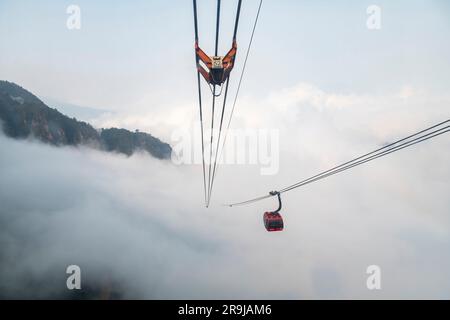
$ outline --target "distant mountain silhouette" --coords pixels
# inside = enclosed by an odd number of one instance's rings
[[[65,102],[49,97],[38,96],[39,99],[45,103],[48,107],[53,108],[57,108],[58,111],[64,114],[69,115],[76,118],[80,121],[88,122],[93,119],[103,116],[104,115],[113,114],[115,113],[111,111],[88,106],[82,106]]]
[[[21,139],[31,137],[56,146],[65,145],[79,146],[84,145],[107,151],[112,151],[130,155],[139,150],[145,151],[158,159],[169,159],[172,151],[169,144],[165,143],[149,134],[138,131],[134,132],[124,129],[113,128],[97,130],[87,123],[67,116],[61,113],[56,109],[50,108],[32,93],[13,83],[6,81],[0,81],[0,120],[4,133],[9,137]]]

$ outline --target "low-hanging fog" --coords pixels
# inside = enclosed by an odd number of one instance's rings
[[[211,208],[204,209],[200,165],[175,165],[170,161],[161,161],[144,154],[135,154],[129,158],[84,148],[57,148],[32,141],[18,141],[0,135],[0,296],[4,298],[25,297],[30,298],[71,297],[66,288],[66,266],[74,264],[81,267],[83,289],[109,285],[119,298],[287,298],[450,298],[450,199],[448,195],[450,179],[450,140],[445,135],[283,195],[284,232],[266,233],[262,223],[262,213],[277,206],[274,198],[248,206],[229,208],[221,204],[246,199],[290,184],[398,138],[448,118],[450,97],[408,88],[378,96],[336,95],[307,84],[301,84],[292,88],[270,94],[260,99],[244,95],[232,125],[237,128],[263,128],[280,129],[280,169],[276,175],[262,177],[258,166],[224,165],[218,171]],[[381,290],[368,290],[366,268],[375,264],[381,267]],[[180,106],[180,119],[171,119],[171,124],[196,119],[195,107]],[[134,115],[115,115],[115,119],[102,119],[109,124],[123,125],[124,118],[132,128]],[[192,111],[186,119],[181,107]],[[137,114],[141,130],[144,116]],[[164,133],[168,126],[159,133],[166,139],[170,136]]]

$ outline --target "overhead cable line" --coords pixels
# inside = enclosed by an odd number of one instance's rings
[[[450,121],[450,120],[446,120],[437,124],[420,131],[391,143],[388,144],[371,152],[365,154],[342,164],[320,173],[314,176],[292,185],[279,191],[284,191],[289,188],[290,189],[297,185],[305,183],[307,181],[341,168],[347,165],[350,165],[357,161],[365,158],[371,155],[373,155],[381,151],[385,150],[398,144],[402,142],[407,142],[407,140],[427,132],[431,130],[442,126]]]
[[[211,188],[211,177],[212,155],[213,144],[214,132],[214,124],[215,112],[216,90],[216,84],[213,84],[212,103],[211,129],[210,136],[210,148],[208,176],[208,188],[206,206],[207,208],[209,205],[210,194]],[[218,50],[220,25],[220,14],[221,0],[217,0],[216,26],[215,49],[215,56],[219,55],[218,54]]]
[[[400,150],[441,135],[450,131],[449,127],[450,118],[449,120],[444,121],[406,137],[358,157],[308,178],[277,191],[280,194],[325,178],[365,163],[387,155]],[[274,192],[269,193],[269,194],[237,203],[230,204],[227,206],[235,206],[248,204],[274,196]]]
[[[227,136],[231,123],[232,118],[235,108],[240,89],[245,71],[250,51],[252,45],[255,32],[258,22],[263,1],[264,0],[260,0],[255,20],[253,26],[251,35],[249,43],[247,48],[246,55],[241,73],[238,84],[228,122],[226,130],[224,136],[222,145],[220,147],[220,133],[222,129],[222,124],[224,112],[225,103],[227,94],[228,84],[227,85],[224,98],[224,102],[222,112],[220,128],[219,133],[219,138],[217,142],[216,152],[215,157],[212,175],[212,180],[210,189],[209,194],[209,199],[211,196],[211,192],[215,178],[216,174],[217,165],[217,161],[220,160],[226,141]],[[235,24],[235,27],[233,39],[235,41],[237,32],[240,12],[241,6],[241,1],[239,1],[238,6]]]
[[[201,130],[201,137],[202,159],[203,178],[204,196],[205,206],[207,202],[206,176],[205,163],[204,133],[203,122],[202,101],[201,86],[200,77],[200,73],[197,69],[198,97],[199,95],[199,111]],[[197,7],[196,0],[193,0],[194,20],[195,40],[197,44],[199,40],[198,35],[198,26],[197,11]],[[196,54],[196,64],[200,63],[199,62],[199,58]]]
[[[207,206],[209,206],[213,186],[214,182],[216,167],[217,166],[218,152],[220,143],[224,117],[229,85],[229,78],[227,78],[225,88],[225,92],[223,100],[221,115],[219,129],[217,142],[215,150],[215,155],[213,165],[212,178],[210,172],[209,175],[211,178],[209,185]],[[237,8],[232,41],[235,43],[239,24],[239,20],[240,16],[242,0],[239,0]],[[212,151],[212,144],[211,149]]]

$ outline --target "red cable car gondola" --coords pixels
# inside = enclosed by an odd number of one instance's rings
[[[275,231],[282,231],[284,227],[284,225],[282,217],[279,212],[281,210],[282,206],[281,200],[280,193],[275,191],[273,191],[269,194],[273,195],[277,195],[278,197],[279,202],[279,206],[277,210],[272,212],[265,212],[263,217],[265,229],[270,232]]]

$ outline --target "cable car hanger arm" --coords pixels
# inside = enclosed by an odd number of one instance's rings
[[[216,31],[215,52],[215,56],[209,56],[200,48],[198,38],[198,29],[196,28],[195,50],[197,58],[197,69],[208,84],[221,86],[228,78],[234,67],[234,63],[237,51],[237,46],[236,37],[238,28],[240,12],[242,0],[239,0],[238,4],[233,35],[232,46],[231,48],[225,56],[219,56],[218,53],[219,26],[220,12],[220,0],[218,0],[217,10]],[[197,22],[196,0],[194,0],[194,18]],[[199,63],[203,63],[204,67]]]

